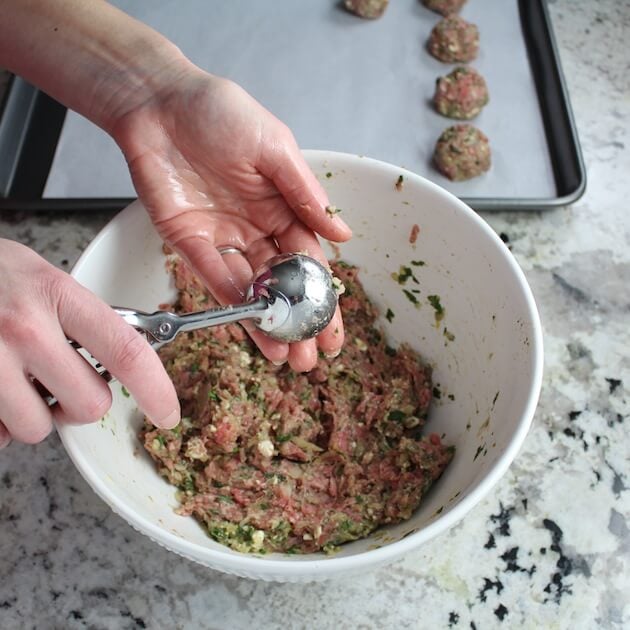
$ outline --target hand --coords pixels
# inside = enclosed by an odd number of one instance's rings
[[[138,333],[124,322],[112,309],[66,274],[52,266],[26,247],[11,241],[0,239],[0,415],[0,449],[12,439],[34,444],[45,438],[51,430],[53,418],[59,422],[84,423],[98,420],[109,410],[112,398],[108,385],[95,371],[66,341],[66,337],[76,340],[112,373],[133,395],[139,406],[157,426],[169,428],[178,423],[180,411],[176,392],[157,355]],[[39,381],[59,402],[52,408],[48,407],[34,385],[32,379]]]
[[[212,76],[189,65],[168,88],[124,115],[112,125],[111,133],[125,154],[136,189],[164,241],[184,258],[221,304],[240,302],[256,268],[278,252],[305,252],[323,262],[327,262],[314,232],[332,241],[344,241],[351,237],[351,231],[340,218],[326,213],[328,198],[305,162],[290,131],[243,90],[232,82]],[[248,331],[266,357],[277,363],[287,361],[298,371],[310,370],[317,361],[317,347],[327,355],[337,355],[343,343],[343,326],[338,309],[333,319],[317,339],[289,345],[274,341],[249,325]],[[238,247],[245,254],[221,257],[216,249],[222,246]]]

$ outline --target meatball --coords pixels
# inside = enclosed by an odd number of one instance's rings
[[[429,9],[443,15],[444,16],[459,12],[467,0],[423,0],[423,4]]]
[[[435,58],[446,63],[467,62],[476,58],[479,47],[479,32],[476,25],[468,22],[457,15],[450,15],[439,21],[432,30],[428,43],[428,50]]]
[[[460,181],[467,180],[480,175],[489,170],[491,163],[491,153],[488,138],[477,128],[469,124],[459,124],[447,128],[441,135],[436,144],[434,155],[434,162],[439,171],[452,181]]]
[[[384,12],[387,7],[389,0],[344,0],[345,9],[361,17],[372,19],[380,17]]]
[[[433,101],[436,111],[449,118],[465,120],[471,119],[478,115],[482,109],[489,101],[488,89],[484,78],[474,69],[470,67],[457,67],[452,72],[445,76],[437,79]]]

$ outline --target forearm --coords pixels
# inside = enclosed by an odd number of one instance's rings
[[[107,131],[111,131],[117,120],[173,83],[189,62],[174,44],[152,29],[101,0],[0,0],[0,65],[21,76],[70,108],[80,113]]]

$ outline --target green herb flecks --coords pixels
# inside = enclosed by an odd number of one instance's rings
[[[392,421],[399,422],[403,421],[406,417],[406,415],[403,411],[399,410],[392,410],[388,415],[388,420]]]
[[[403,175],[401,173],[397,179],[395,186],[395,188],[397,191],[401,191],[403,187],[404,179]]]
[[[449,342],[453,342],[456,338],[454,334],[445,327],[443,331],[444,336]]]
[[[479,446],[476,451],[473,461],[475,461],[478,457],[483,452],[485,445],[481,446]]]
[[[124,397],[128,398],[130,397],[130,393],[129,392],[124,385],[121,385],[121,392]]]
[[[401,265],[398,273],[392,273],[392,277],[398,284],[402,285],[406,284],[407,280],[412,279],[415,284],[420,284],[418,280],[413,273],[412,269],[409,266]]]
[[[442,306],[439,295],[428,295],[427,299],[435,311],[435,316],[436,326],[439,326],[439,324],[444,317],[445,313],[444,307]]]
[[[403,292],[409,301],[413,304],[418,308],[420,307],[420,303],[416,295],[410,291],[406,289],[403,289]]]
[[[395,316],[394,312],[389,308],[388,308],[385,315],[386,319],[391,323]]]

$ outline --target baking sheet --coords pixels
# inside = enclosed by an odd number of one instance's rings
[[[557,194],[539,103],[522,33],[517,0],[469,0],[461,15],[479,26],[481,41],[479,58],[473,64],[487,79],[491,101],[474,123],[490,137],[494,161],[490,172],[472,181],[454,183],[439,175],[430,164],[433,147],[441,131],[454,122],[435,114],[430,105],[436,77],[447,73],[454,67],[433,59],[424,48],[429,32],[440,16],[424,8],[418,0],[392,0],[383,18],[365,21],[344,11],[336,0],[277,0],[271,4],[248,0],[162,0],[156,3],[139,0],[116,0],[112,3],[157,29],[176,43],[197,65],[238,82],[292,129],[301,147],[358,153],[404,166],[427,177],[461,197],[552,198]],[[77,114],[68,112],[43,194],[45,198],[134,197],[134,192],[123,157],[110,137]]]

